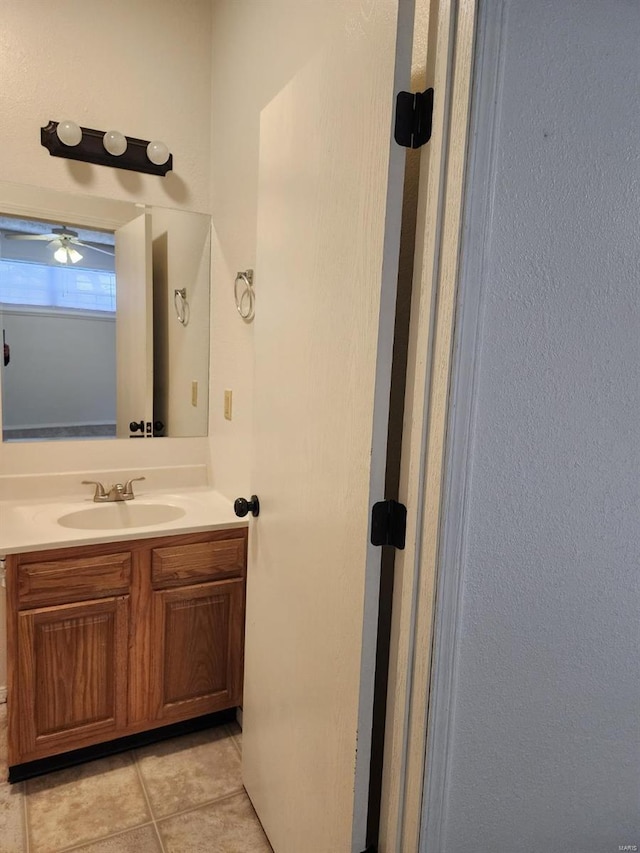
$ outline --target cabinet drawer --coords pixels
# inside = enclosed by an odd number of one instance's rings
[[[128,593],[131,579],[131,552],[122,552],[91,557],[78,556],[73,558],[20,563],[18,567],[18,602],[20,608],[30,607],[99,598]]]
[[[242,536],[198,543],[156,548],[152,549],[151,574],[153,587],[157,589],[243,575],[246,562],[246,537]]]

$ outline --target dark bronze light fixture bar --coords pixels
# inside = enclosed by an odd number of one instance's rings
[[[50,151],[50,155],[107,166],[163,176],[173,168],[173,158],[164,143],[127,137],[115,131],[102,131],[78,126],[70,122],[60,122],[50,121],[46,127],[41,128],[41,144]],[[114,151],[122,150],[122,153],[110,153],[107,146]]]

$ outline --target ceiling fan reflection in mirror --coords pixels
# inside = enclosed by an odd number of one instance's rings
[[[77,232],[63,226],[51,228],[50,233],[36,234],[7,231],[3,232],[6,239],[13,240],[36,241],[47,241],[50,248],[54,249],[54,258],[60,263],[76,263],[84,257],[77,247],[81,247],[113,257],[115,253],[114,247],[107,244],[98,244],[80,239]]]

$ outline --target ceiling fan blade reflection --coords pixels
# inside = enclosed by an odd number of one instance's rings
[[[109,256],[114,257],[115,253],[115,248],[111,248],[99,247],[95,244],[91,243],[86,243],[79,240],[73,240],[72,242],[74,245],[81,246],[90,250],[109,255]]]
[[[41,234],[37,235],[27,234],[20,234],[16,232],[4,232],[4,238],[12,240],[29,240],[50,241],[54,235],[48,234]]]

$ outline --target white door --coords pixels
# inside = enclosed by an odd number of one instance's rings
[[[319,14],[317,46],[300,69],[261,113],[260,138],[255,337],[255,438],[252,489],[259,496],[262,511],[251,529],[247,602],[243,762],[244,783],[276,853],[361,853],[365,845],[380,552],[368,543],[371,503],[383,499],[389,390],[402,192],[404,153],[391,139],[395,90],[408,87],[413,2],[336,0],[330,4],[309,4],[309,14]]]
[[[118,437],[129,437],[131,421],[153,421],[153,374],[152,259],[151,214],[143,214],[115,231],[116,301],[116,356],[117,376],[116,429]],[[144,432],[136,431],[134,435],[143,436]]]

